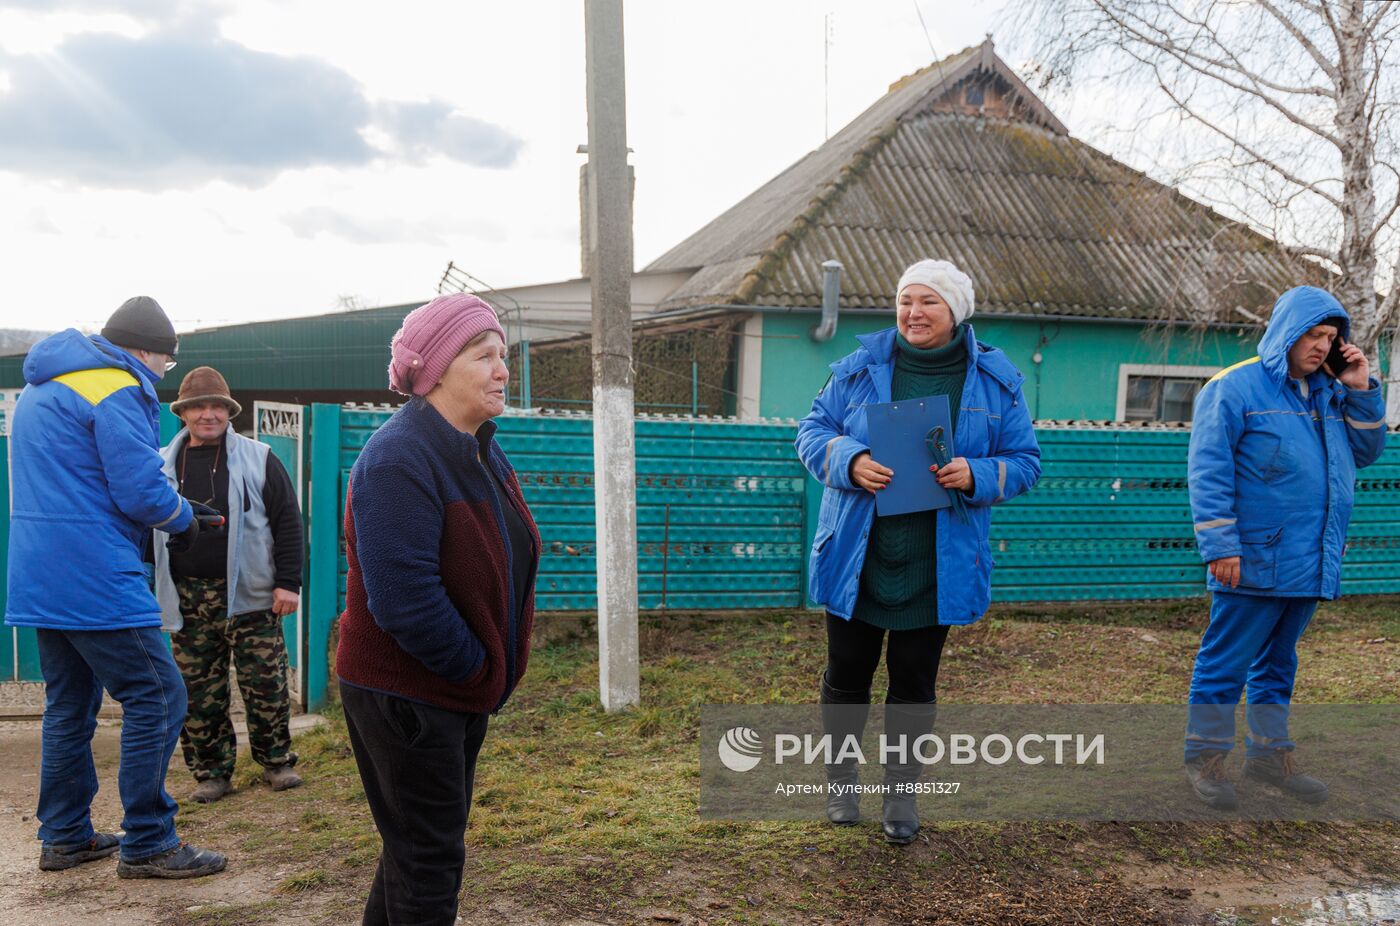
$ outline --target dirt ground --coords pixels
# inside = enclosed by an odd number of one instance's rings
[[[226,853],[229,868],[219,875],[185,881],[125,880],[116,877],[116,857],[61,872],[44,872],[37,869],[40,850],[34,813],[39,787],[40,725],[38,721],[0,721],[0,922],[5,926],[154,926],[191,922],[226,923],[226,911],[243,910],[263,897],[282,896],[274,919],[261,921],[276,926],[298,926],[325,922],[324,896],[287,894],[284,884],[298,875],[298,865],[271,866],[261,863],[256,852],[241,851],[238,846],[195,839],[191,841]],[[102,720],[92,743],[101,787],[93,806],[93,823],[101,832],[118,830],[122,815],[117,789],[120,724],[114,720]],[[458,920],[466,926],[476,921],[536,926],[596,926],[591,920],[535,916],[505,898]],[[261,785],[246,786],[208,810],[241,813],[250,800],[262,803],[269,817],[295,819],[299,795],[295,791],[275,795]],[[176,750],[167,784],[173,796],[184,803],[195,786]],[[294,717],[294,732],[312,720]],[[349,915],[345,922],[358,922],[358,916]]]
[[[37,802],[40,753],[40,724],[34,721],[0,722],[0,911],[0,920],[7,926],[150,926],[195,909],[246,903],[252,898],[267,896],[292,871],[266,867],[234,850],[225,852],[229,857],[228,871],[218,876],[187,881],[118,880],[115,857],[62,872],[43,872],[38,869],[39,845],[34,810]],[[93,824],[101,831],[119,830],[122,814],[117,788],[120,724],[114,720],[101,721],[93,743],[100,784],[93,810]],[[195,786],[176,750],[167,784],[176,800],[185,800]],[[280,923],[304,923],[308,919],[290,910]],[[284,797],[261,788],[260,799],[271,801]]]
[[[114,858],[63,872],[39,872],[37,865],[39,850],[33,813],[38,791],[39,729],[38,722],[0,722],[0,911],[4,926],[154,926],[187,922],[235,923],[258,898],[283,897],[272,917],[257,922],[277,926],[326,922],[325,897],[315,892],[288,897],[284,887],[297,868],[262,865],[256,854],[225,845],[216,846],[229,854],[229,870],[217,876],[186,881],[118,880]],[[1295,902],[1325,893],[1330,886],[1349,881],[1344,873],[1278,870],[1272,879],[1225,880],[1206,872],[1186,873],[1174,865],[1133,867],[1121,873],[1122,898],[1156,897],[1153,907],[1143,910],[1195,922],[1204,908]],[[120,825],[121,812],[116,790],[119,724],[103,720],[93,743],[101,785],[94,807],[94,824],[110,832]],[[597,926],[593,920],[556,914],[543,916],[502,897],[482,906],[464,907],[461,925],[510,923],[525,926]],[[744,907],[760,905],[763,900],[748,896],[727,899],[716,894],[707,904],[712,917],[704,920],[658,907],[635,911],[635,923],[767,922],[761,915],[751,919]],[[263,817],[283,817],[289,826],[297,819],[296,792],[275,795],[256,785],[245,785],[225,803],[206,809],[232,814],[259,803]],[[883,901],[879,909],[849,912],[855,917],[841,922],[881,924],[904,920]],[[168,783],[175,798],[185,800],[194,786],[176,754]],[[1068,889],[1090,896],[1108,884],[1061,882],[1054,892],[1062,898]],[[926,833],[910,853],[935,853],[945,850],[937,833]],[[910,922],[919,919],[918,890],[906,893]],[[923,895],[930,899],[940,893],[938,885],[926,884]],[[678,889],[687,876],[680,870],[671,874]],[[346,922],[358,922],[353,906],[345,908]],[[901,880],[894,870],[885,879]]]
[[[672,618],[643,627],[645,706],[622,716],[603,713],[596,694],[597,663],[590,624],[538,630],[528,683],[496,719],[479,772],[471,829],[460,926],[594,926],[598,924],[703,924],[998,926],[1219,924],[1215,911],[1304,901],[1350,886],[1400,881],[1400,832],[1393,825],[1183,824],[930,824],[907,850],[890,850],[873,824],[839,831],[825,825],[784,823],[731,824],[697,819],[694,789],[696,704],[758,701],[803,703],[824,655],[820,622],[798,614],[722,620]],[[37,871],[39,723],[0,721],[0,926],[335,926],[357,922],[379,847],[342,725],[333,707],[325,725],[297,736],[307,787],[275,795],[256,782],[257,769],[241,755],[235,794],[214,805],[181,804],[180,835],[228,854],[228,872],[187,882],[120,881],[114,858],[57,874]],[[946,693],[950,701],[973,703],[1122,703],[1128,700],[1169,702],[1181,692],[1202,621],[1187,605],[1115,608],[1008,609],[950,638]],[[1306,642],[1306,700],[1393,702],[1400,669],[1400,598],[1329,607]],[[94,740],[100,781],[93,822],[108,832],[121,824],[116,785],[119,725],[106,720]],[[167,782],[173,795],[183,802],[195,786],[177,754]]]

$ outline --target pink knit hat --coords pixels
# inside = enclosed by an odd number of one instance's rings
[[[471,340],[486,331],[496,331],[505,341],[505,333],[493,308],[477,296],[466,294],[442,295],[409,313],[391,341],[391,361],[388,369],[390,389],[405,395],[425,395],[438,383],[454,359]]]

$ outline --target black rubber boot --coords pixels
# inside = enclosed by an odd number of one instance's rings
[[[839,754],[843,743],[852,735],[858,743],[863,734],[869,712],[870,690],[858,691],[847,691],[831,687],[824,672],[820,685],[821,694],[823,733],[831,737],[833,758]],[[826,807],[829,822],[838,825],[853,825],[859,821],[859,794],[852,791],[859,781],[859,762],[853,758],[825,765],[829,786]]]
[[[904,737],[905,753],[903,762],[886,762],[884,780],[886,792],[883,798],[882,821],[886,841],[891,844],[905,845],[913,841],[920,829],[915,788],[923,772],[923,765],[913,755],[914,740],[932,731],[936,715],[936,702],[905,702],[891,695],[886,699],[885,728],[886,742],[894,746]]]

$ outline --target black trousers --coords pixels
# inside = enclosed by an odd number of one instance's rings
[[[489,715],[453,712],[341,683],[340,693],[350,739],[369,807],[384,844],[362,921],[365,926],[452,926],[456,919],[465,858],[464,837],[471,803],[475,764],[487,730]]]
[[[888,700],[893,702],[926,703],[936,701],[936,684],[941,655],[949,629],[945,624],[920,629],[888,631],[889,641],[886,654],[889,681]],[[828,612],[826,616],[828,647],[827,682],[831,687],[847,692],[863,692],[868,690],[879,663],[886,630],[855,619],[847,621]]]

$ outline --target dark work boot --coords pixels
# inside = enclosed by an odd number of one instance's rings
[[[853,736],[858,744],[863,733],[869,711],[870,691],[847,691],[831,687],[824,673],[821,683],[821,694],[823,733],[831,737],[832,758],[839,756],[843,743]],[[852,757],[843,761],[826,764],[828,791],[826,810],[829,821],[837,825],[853,825],[859,821],[859,794],[853,791],[859,780],[859,762]]]
[[[40,869],[46,871],[66,870],[84,863],[108,857],[115,853],[119,847],[119,839],[115,834],[97,833],[88,842],[67,846],[46,846],[41,849]]]
[[[1224,770],[1225,751],[1205,751],[1192,760],[1185,763],[1188,778],[1197,796],[1206,804],[1216,810],[1235,810],[1238,806],[1238,800],[1233,786]]]
[[[296,773],[290,764],[285,764],[265,769],[262,775],[263,781],[267,783],[273,791],[282,791],[298,787],[303,783],[303,779]]]
[[[1244,776],[1264,782],[1303,802],[1310,804],[1321,804],[1329,798],[1328,786],[1318,779],[1300,772],[1295,766],[1291,749],[1282,748],[1273,750],[1271,754],[1263,757],[1247,757],[1244,763]]]
[[[223,855],[211,850],[199,849],[182,842],[175,848],[146,858],[133,860],[119,859],[117,871],[119,877],[128,879],[141,878],[186,879],[204,876],[223,871],[227,862]]]
[[[191,795],[191,799],[200,803],[209,803],[216,802],[231,792],[232,788],[229,779],[221,777],[214,777],[199,782]]]
[[[885,737],[888,744],[897,746],[902,735],[905,746],[904,761],[888,761],[884,763],[886,792],[883,797],[882,816],[883,831],[887,842],[896,845],[905,845],[913,841],[920,829],[916,788],[923,771],[923,764],[917,761],[913,753],[915,739],[931,732],[936,716],[936,702],[906,702],[887,695],[885,714]]]

